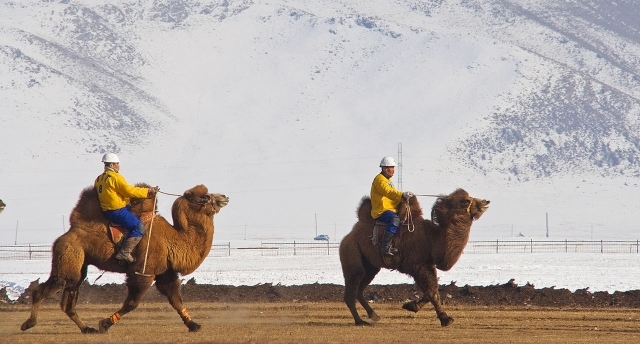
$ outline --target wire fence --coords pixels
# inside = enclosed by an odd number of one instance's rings
[[[0,260],[50,260],[52,256],[51,252],[52,244],[26,244],[24,245],[18,245],[0,246]],[[227,256],[231,255],[231,246],[229,242],[225,244],[213,244],[208,257],[212,257]]]
[[[22,245],[0,246],[0,260],[34,260],[51,259],[51,245],[39,244],[28,244],[26,245]]]
[[[260,249],[263,256],[310,255],[337,255],[339,248],[339,242],[331,242],[327,241],[323,242],[263,242]]]
[[[640,240],[631,241],[617,240],[489,240],[485,241],[469,241],[463,254],[480,254],[541,253],[613,253],[640,254]],[[219,257],[248,254],[267,256],[326,255],[338,255],[339,247],[339,242],[307,242],[262,242],[260,247],[231,247],[230,243],[213,244],[208,257]],[[51,260],[51,244],[26,244],[24,245],[16,245],[0,246],[0,260]]]
[[[543,240],[494,240],[490,241],[470,241],[465,248],[464,253],[471,254],[512,253],[636,253],[640,253],[640,240],[631,241],[613,240],[559,240],[555,241]]]

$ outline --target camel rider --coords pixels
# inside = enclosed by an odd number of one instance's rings
[[[383,255],[392,255],[399,251],[391,246],[393,238],[397,231],[400,224],[400,220],[396,213],[396,209],[398,204],[402,198],[408,199],[414,195],[410,192],[403,192],[396,189],[391,180],[395,171],[396,161],[391,157],[384,157],[380,163],[381,171],[373,180],[371,188],[370,195],[372,206],[371,214],[374,219],[384,222],[387,226],[382,239],[381,246],[381,251]]]
[[[138,244],[146,230],[145,226],[141,222],[130,210],[130,206],[129,202],[130,198],[150,198],[154,197],[159,189],[158,187],[146,188],[133,186],[127,183],[125,179],[119,172],[120,167],[118,155],[112,153],[105,153],[102,159],[104,166],[104,172],[95,179],[94,187],[97,192],[101,207],[107,219],[114,223],[122,225],[127,229],[128,233],[115,258],[121,261],[131,263],[136,260],[130,255],[137,244]]]

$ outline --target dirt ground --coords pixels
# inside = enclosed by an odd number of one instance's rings
[[[382,320],[370,327],[356,327],[342,299],[343,285],[313,284],[300,286],[262,285],[236,287],[232,286],[200,285],[190,281],[183,285],[184,300],[193,319],[204,327],[197,333],[189,333],[177,314],[154,288],[148,292],[139,308],[128,314],[106,334],[82,335],[75,324],[58,308],[60,292],[47,300],[41,310],[38,326],[24,332],[19,327],[29,316],[28,290],[16,302],[1,302],[0,342],[124,342],[291,343],[384,343],[388,342],[425,343],[586,343],[603,341],[609,343],[640,343],[640,290],[610,293],[548,288],[537,289],[531,285],[517,286],[512,280],[504,284],[484,287],[441,285],[440,292],[447,311],[455,320],[452,325],[442,329],[430,304],[416,314],[402,309],[402,303],[419,295],[413,285],[371,285],[365,294]],[[77,310],[82,319],[96,328],[98,321],[110,315],[119,308],[126,292],[124,284],[90,285],[86,283],[81,287]],[[359,307],[359,312],[365,317],[365,311]],[[0,289],[0,302],[5,294]]]
[[[566,289],[538,288],[530,284],[519,286],[512,279],[503,284],[488,286],[458,286],[453,282],[447,285],[440,285],[440,294],[444,306],[467,305],[471,306],[560,307],[603,308],[640,308],[640,290],[620,292],[590,292],[587,288],[572,292]],[[204,285],[196,284],[192,278],[183,285],[182,290],[184,302],[227,302],[258,303],[281,302],[342,302],[344,286],[331,284],[313,284],[294,286],[263,284],[248,286]],[[417,299],[420,294],[413,284],[400,284],[396,285],[370,285],[365,291],[365,296],[370,302],[398,304],[408,300]],[[80,289],[78,303],[119,303],[123,301],[127,288],[121,284],[93,285],[85,282]],[[144,297],[143,302],[166,302],[153,286]],[[30,292],[28,288],[13,304],[28,304]],[[0,288],[0,302],[9,302],[4,290]],[[60,294],[51,295],[48,302],[59,303]]]

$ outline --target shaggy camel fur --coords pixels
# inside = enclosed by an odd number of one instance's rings
[[[191,274],[203,261],[211,250],[214,232],[213,216],[230,201],[227,196],[220,194],[209,194],[205,185],[198,185],[188,190],[174,201],[172,209],[173,227],[163,216],[155,215],[152,225],[132,254],[136,258],[136,262],[122,266],[115,258],[117,247],[110,239],[107,232],[107,220],[100,208],[97,195],[93,187],[86,188],[81,194],[79,201],[70,216],[70,229],[53,243],[52,252],[52,268],[48,280],[35,286],[31,292],[32,301],[30,318],[25,321],[20,328],[24,331],[37,325],[38,308],[46,298],[59,290],[63,290],[60,307],[74,321],[83,333],[104,333],[123,316],[137,307],[146,292],[154,281],[159,292],[167,297],[170,304],[179,314],[189,331],[198,331],[201,326],[191,320],[183,303],[179,275]],[[111,316],[100,321],[98,330],[88,326],[80,319],[76,311],[79,287],[87,276],[88,265],[93,265],[102,270],[126,274],[127,295],[122,307]],[[131,199],[132,212],[138,216],[145,212],[151,212],[154,208],[154,199]],[[148,244],[148,257],[144,263]],[[137,184],[142,187],[150,187],[146,184]],[[137,273],[144,270],[145,275]]]
[[[397,234],[394,245],[399,251],[393,258],[393,262],[385,262],[378,246],[372,244],[371,235],[376,221],[370,216],[371,202],[369,197],[363,198],[357,212],[359,220],[341,242],[339,252],[345,283],[344,301],[349,309],[355,321],[355,325],[372,325],[359,316],[356,309],[356,299],[364,307],[370,320],[374,322],[378,321],[379,317],[364,297],[363,291],[369,285],[381,268],[392,268],[413,277],[416,284],[423,294],[420,300],[404,303],[403,308],[417,313],[428,302],[432,302],[442,326],[447,326],[454,320],[446,314],[441,304],[438,289],[437,269],[448,271],[458,261],[469,238],[470,228],[474,219],[479,219],[488,208],[490,201],[473,198],[463,189],[458,189],[449,195],[437,197],[431,213],[432,220],[423,219],[419,202],[415,196],[399,204],[397,211],[403,223],[400,228],[403,232],[399,240]]]

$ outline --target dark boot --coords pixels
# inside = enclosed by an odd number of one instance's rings
[[[119,251],[115,257],[117,260],[124,261],[128,263],[132,263],[135,262],[135,258],[131,257],[131,253],[136,246],[140,241],[142,237],[132,237],[125,240],[122,244]]]
[[[395,252],[396,253],[399,251],[395,248],[391,246],[391,243],[395,235],[395,234],[389,231],[385,231],[381,243],[380,242],[381,248],[381,253],[384,255],[388,255],[393,256]]]

